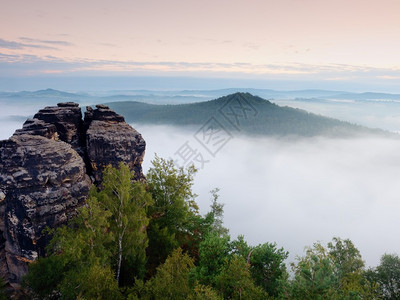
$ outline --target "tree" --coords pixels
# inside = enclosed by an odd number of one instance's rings
[[[271,243],[260,244],[254,247],[248,245],[244,240],[244,236],[238,236],[237,240],[236,240],[231,243],[232,253],[239,255],[247,261],[251,275],[256,285],[260,287],[271,296],[278,296],[280,289],[281,281],[287,278],[287,274],[286,267],[283,261],[288,257],[288,253],[282,248],[278,249],[276,245]]]
[[[101,265],[98,263],[93,263],[89,265],[81,268],[76,268],[72,269],[66,274],[65,278],[60,286],[61,299],[122,299],[122,296],[119,290],[117,281],[115,279],[115,275],[110,266],[105,265]]]
[[[349,239],[343,240],[339,238],[333,238],[332,242],[328,243],[328,249],[319,243],[315,243],[312,248],[307,248],[306,255],[300,259],[297,265],[293,264],[292,266],[295,273],[295,277],[290,286],[291,291],[289,294],[291,299],[375,299],[376,295],[372,285],[363,274],[364,270],[364,264],[359,251]]]
[[[354,273],[360,273],[363,269],[365,264],[358,249],[354,245],[351,240],[347,239],[343,240],[339,238],[335,237],[328,243],[327,247],[329,251],[328,252],[334,262],[335,266],[335,272],[339,279],[343,279],[345,277],[349,274]]]
[[[200,284],[214,286],[216,282],[216,278],[220,273],[224,264],[225,260],[229,255],[230,251],[229,236],[225,236],[221,237],[218,233],[212,232],[200,243],[199,250],[199,260],[198,265],[194,271],[193,275],[196,282],[196,279]]]
[[[223,204],[218,202],[219,195],[218,194],[219,189],[217,188],[211,191],[212,197],[211,209],[204,217],[200,215],[197,211],[192,210],[188,217],[188,220],[185,226],[185,234],[181,235],[182,239],[180,243],[181,248],[189,253],[191,257],[195,258],[195,263],[198,263],[199,259],[199,250],[200,244],[208,235],[212,233],[220,236],[221,237],[228,235],[228,230],[223,225]]]
[[[216,292],[212,287],[196,283],[194,287],[193,293],[189,299],[192,300],[206,300],[204,299],[211,300],[223,300],[223,297]]]
[[[149,209],[149,213],[150,221],[148,229],[149,244],[148,253],[148,276],[153,275],[157,266],[165,261],[166,257],[170,254],[172,250],[185,243],[187,236],[191,234],[189,228],[191,218],[197,215],[198,208],[194,200],[196,195],[192,192],[191,188],[193,184],[193,177],[197,170],[192,166],[186,169],[182,168],[176,168],[172,160],[167,160],[160,158],[156,155],[152,162],[152,166],[147,174],[147,179],[149,190],[154,200],[154,204]]]
[[[307,248],[305,257],[299,258],[297,265],[292,264],[292,266],[295,276],[290,286],[289,299],[336,299],[337,297],[336,289],[337,285],[337,279],[334,274],[333,266],[326,250],[320,243],[316,243],[311,247]]]
[[[182,249],[178,248],[173,251],[170,256],[166,259],[165,263],[158,267],[157,270],[156,275],[146,283],[150,292],[154,299],[167,300],[171,299],[184,300],[188,299],[192,295],[192,290],[189,284],[189,274],[190,270],[194,265],[193,260],[186,254],[182,253]]]
[[[371,284],[368,283],[363,276],[364,268],[365,264],[359,251],[352,242],[351,240],[347,239],[343,240],[334,236],[331,243],[330,241],[327,246],[329,250],[328,252],[332,260],[334,267],[334,271],[340,286],[341,292],[344,296],[361,297],[365,299],[373,297],[373,290],[371,290]]]
[[[264,292],[261,287],[257,287],[254,282],[251,276],[248,263],[247,264],[245,259],[237,255],[233,255],[231,259],[226,258],[222,267],[221,272],[216,278],[216,285],[218,289],[224,297],[224,299],[264,299],[267,297],[267,293]]]
[[[37,298],[43,299],[53,294],[59,294],[60,286],[65,278],[65,274],[68,270],[65,259],[58,255],[52,255],[46,258],[40,258],[29,265],[29,272],[24,276],[22,284],[24,288],[28,287]]]
[[[111,213],[110,222],[110,230],[114,235],[117,248],[116,253],[116,279],[119,284],[122,264],[123,260],[127,264],[126,269],[132,269],[136,270],[136,276],[142,277],[144,275],[146,254],[145,251],[148,245],[148,241],[146,229],[149,222],[147,215],[147,209],[152,203],[151,195],[147,193],[143,184],[139,182],[133,182],[134,174],[127,165],[120,163],[118,168],[114,168],[109,165],[105,169],[103,175],[102,189],[97,195],[104,206],[105,210]]]
[[[243,235],[239,235],[236,240],[232,241],[230,245],[232,254],[235,254],[240,256],[246,259],[247,263],[250,264],[250,260],[252,253],[253,247],[248,245],[248,243],[244,240],[244,236]]]
[[[211,211],[207,214],[205,218],[211,220],[211,226],[210,231],[211,231],[215,232],[221,236],[227,235],[229,232],[229,230],[223,226],[223,216],[224,208],[223,210],[224,205],[218,202],[219,197],[218,193],[220,188],[216,188],[210,191],[211,195],[212,193],[212,198]]]
[[[50,232],[54,234],[47,248],[47,257],[41,258],[30,265],[30,269],[25,279],[25,283],[38,295],[42,297],[60,293],[63,299],[90,298],[95,298],[99,295],[109,295],[109,298],[117,298],[121,296],[118,287],[121,277],[121,270],[125,267],[126,278],[129,278],[131,284],[135,275],[144,274],[145,257],[145,250],[147,246],[147,238],[146,227],[148,223],[147,208],[151,203],[151,195],[146,192],[144,184],[139,182],[132,182],[133,174],[126,165],[120,164],[118,168],[106,167],[103,176],[102,190],[99,191],[93,186],[86,204],[78,210],[78,214],[69,224]]]
[[[89,298],[93,293],[99,295],[111,295],[118,300],[120,296],[117,284],[110,266],[112,255],[109,246],[114,238],[109,229],[109,222],[110,212],[104,210],[94,195],[96,191],[92,190],[86,205],[79,209],[77,217],[72,220],[70,226],[64,226],[50,232],[54,234],[47,248],[47,257],[41,258],[30,264],[28,273],[23,280],[23,284],[31,289],[35,295],[44,298],[54,295],[61,295],[61,299],[75,299],[79,297]],[[87,289],[90,285],[94,289]],[[103,284],[96,284],[103,281]]]
[[[374,278],[378,285],[377,290],[379,295],[384,299],[400,299],[400,257],[396,254],[384,254],[381,258],[380,263],[374,271]]]
[[[266,243],[254,247],[249,255],[250,272],[256,284],[261,287],[271,296],[278,296],[280,289],[280,281],[287,277],[286,265],[285,267],[284,260],[288,258],[288,253],[282,248],[277,248],[276,244]]]

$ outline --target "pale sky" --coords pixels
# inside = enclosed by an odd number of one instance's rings
[[[0,0],[0,76],[36,76],[45,74],[80,75],[169,75],[282,79],[314,79],[330,81],[358,80],[388,82],[396,85],[400,80],[400,0],[204,0],[200,1],[182,0],[83,0],[24,0]]]

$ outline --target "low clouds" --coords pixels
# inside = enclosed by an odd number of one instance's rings
[[[12,41],[8,41],[0,38],[0,48],[11,49],[20,49],[24,48],[24,44],[18,42]]]
[[[375,265],[379,263],[380,256],[386,252],[400,252],[400,242],[393,238],[400,223],[398,216],[400,209],[400,141],[393,139],[364,137],[352,139],[327,139],[323,138],[285,139],[257,138],[236,136],[196,175],[194,189],[199,195],[198,202],[202,212],[207,212],[210,202],[210,197],[208,191],[216,187],[221,188],[221,202],[225,203],[225,223],[233,235],[244,234],[247,240],[254,244],[265,242],[276,242],[291,253],[291,261],[297,255],[302,255],[304,247],[317,241],[328,242],[334,236],[351,239],[361,251],[368,265]],[[172,158],[179,147],[188,140],[192,140],[195,131],[189,129],[183,130],[170,127],[140,126],[135,128],[141,132],[147,143],[146,157],[144,166],[146,170],[155,151],[161,157]]]
[[[57,49],[56,47],[47,45],[50,43],[30,43],[33,41],[23,42],[9,41],[0,38],[0,49],[23,50],[21,49],[32,48],[51,50],[55,50]]]
[[[18,41],[13,41],[7,40],[0,38],[0,50],[25,50],[29,49],[52,50],[60,50],[60,47],[70,46],[74,45],[70,42],[59,40],[49,40],[37,39],[26,37],[20,37]]]
[[[104,75],[162,75],[234,77],[285,80],[308,80],[354,82],[372,82],[376,81],[393,83],[400,75],[400,68],[380,68],[363,65],[335,64],[308,64],[291,61],[284,63],[252,63],[246,60],[233,62],[223,61],[177,61],[161,60],[157,61],[129,60],[123,59],[119,60],[99,59],[95,60],[87,57],[66,58],[61,50],[75,45],[65,39],[47,39],[22,36],[15,40],[0,39],[0,53],[3,57],[0,63],[0,76],[28,76],[55,73],[60,73],[66,75],[76,74],[81,76],[96,75],[100,72]],[[254,50],[259,49],[262,45],[256,42],[242,43],[242,47]],[[207,42],[214,43],[231,44],[231,40],[211,40]],[[32,53],[32,49],[47,50],[38,55],[38,51]],[[4,55],[18,56],[9,60],[5,59]],[[101,42],[107,44],[107,48],[117,44],[109,42]],[[47,55],[52,55],[55,59],[49,59]],[[3,68],[2,64],[7,64],[7,68]]]
[[[60,40],[48,40],[36,39],[25,37],[20,37],[19,39],[24,42],[27,43],[29,43],[29,45],[34,44],[44,44],[62,46],[72,46],[73,44],[69,42]]]

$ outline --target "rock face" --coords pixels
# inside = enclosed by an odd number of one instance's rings
[[[83,156],[84,150],[84,137],[82,115],[81,109],[77,103],[69,102],[61,103],[54,107],[47,107],[41,110],[35,115],[33,119],[28,119],[20,130],[17,130],[16,134],[25,134],[25,133],[44,136],[55,139],[58,139],[69,144],[79,153]],[[53,133],[57,133],[56,136],[51,134]]]
[[[76,103],[62,103],[55,107],[47,107],[25,122],[22,129],[17,130],[9,140],[0,141],[0,273],[14,288],[18,287],[22,276],[26,274],[29,262],[44,254],[44,250],[49,238],[42,232],[47,226],[53,228],[64,224],[76,214],[76,209],[85,202],[92,182],[101,183],[101,174],[104,167],[109,164],[117,166],[120,161],[128,164],[135,172],[137,180],[144,180],[141,165],[144,156],[145,142],[139,133],[126,123],[123,117],[101,104],[94,110],[88,107],[83,121],[81,110]]]
[[[125,122],[123,117],[117,114],[106,106],[102,105],[96,105],[97,109],[93,111],[89,109],[85,115],[85,124],[89,124],[86,135],[87,154],[91,169],[96,182],[101,182],[102,170],[109,164],[116,166],[120,162],[125,162],[135,173],[135,180],[144,180],[141,167],[143,160],[145,148],[145,141],[138,132]]]
[[[85,165],[81,157],[69,144],[52,140],[41,136],[23,135],[17,135],[1,143],[1,158],[3,171],[0,175],[1,186],[5,186],[5,198],[2,202],[4,213],[3,233],[4,249],[1,269],[8,272],[8,279],[10,283],[18,283],[21,278],[27,271],[27,263],[44,254],[44,248],[47,243],[46,237],[42,232],[46,226],[56,227],[64,223],[74,214],[76,207],[83,204],[88,194],[91,183],[86,171]]]

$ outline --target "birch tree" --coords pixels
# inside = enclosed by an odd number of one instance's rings
[[[144,273],[146,256],[145,252],[148,242],[146,229],[149,222],[147,215],[147,208],[152,202],[151,194],[147,193],[143,184],[139,182],[132,182],[134,174],[127,165],[120,163],[118,168],[114,168],[110,166],[106,167],[103,178],[102,189],[99,193],[100,200],[107,210],[111,213],[110,224],[110,231],[115,235],[116,269],[116,280],[120,284],[121,271],[123,262],[133,265],[138,273]],[[142,274],[134,274],[139,276]]]

